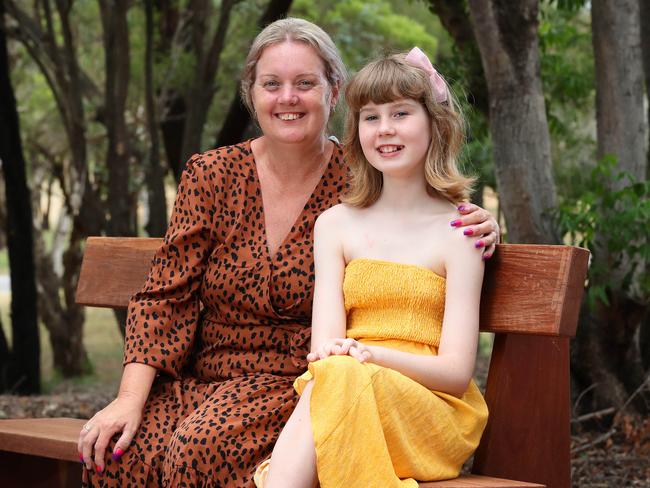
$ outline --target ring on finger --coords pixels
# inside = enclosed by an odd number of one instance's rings
[[[87,423],[82,426],[83,431],[90,432],[91,428],[92,428],[90,424],[88,423]]]

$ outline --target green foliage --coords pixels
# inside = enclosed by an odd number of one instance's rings
[[[541,8],[539,32],[540,60],[547,116],[552,144],[555,178],[558,194],[577,199],[589,187],[585,177],[594,166],[595,152],[595,86],[593,52],[591,38],[590,16],[588,11],[578,8],[572,9],[556,2],[545,2]]]
[[[593,258],[589,273],[588,301],[593,306],[597,300],[609,306],[608,296],[609,292],[621,291],[639,296],[641,300],[647,302],[650,298],[650,277],[646,271],[647,264],[650,260],[650,241],[648,237],[650,226],[650,181],[635,181],[632,175],[617,170],[616,158],[609,156],[600,161],[587,178],[588,189],[578,198],[564,199],[555,214],[559,227],[572,244],[590,249]]]
[[[587,0],[543,0],[542,3],[547,3],[547,4],[556,6],[558,10],[569,12],[575,12],[583,8],[587,4]]]
[[[384,52],[397,52],[407,50],[417,45],[433,59],[437,56],[438,48],[437,34],[441,33],[441,28],[432,33],[431,25],[436,23],[436,18],[422,6],[420,12],[424,17],[416,18],[396,12],[391,2],[384,0],[338,0],[318,3],[307,0],[295,0],[290,14],[315,22],[331,35],[338,47],[347,66],[353,71],[358,69],[371,59]],[[417,9],[412,4],[409,9]]]

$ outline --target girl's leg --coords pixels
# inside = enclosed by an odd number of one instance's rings
[[[313,385],[313,381],[308,383],[303,392],[295,409],[281,433],[273,450],[269,473],[263,488],[312,488],[317,486],[318,482],[316,467],[316,456],[310,418],[310,398]]]

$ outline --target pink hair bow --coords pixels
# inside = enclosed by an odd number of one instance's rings
[[[429,76],[435,98],[438,103],[446,102],[448,98],[448,91],[446,83],[440,74],[436,70],[431,63],[429,59],[424,52],[417,47],[413,47],[407,55],[405,59],[408,63],[425,71]]]

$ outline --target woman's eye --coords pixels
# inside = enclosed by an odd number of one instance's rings
[[[271,89],[276,88],[280,85],[279,84],[277,81],[267,81],[263,83],[263,87]]]
[[[305,89],[310,88],[314,86],[314,84],[312,81],[308,80],[302,80],[298,82],[298,86],[301,88]]]

